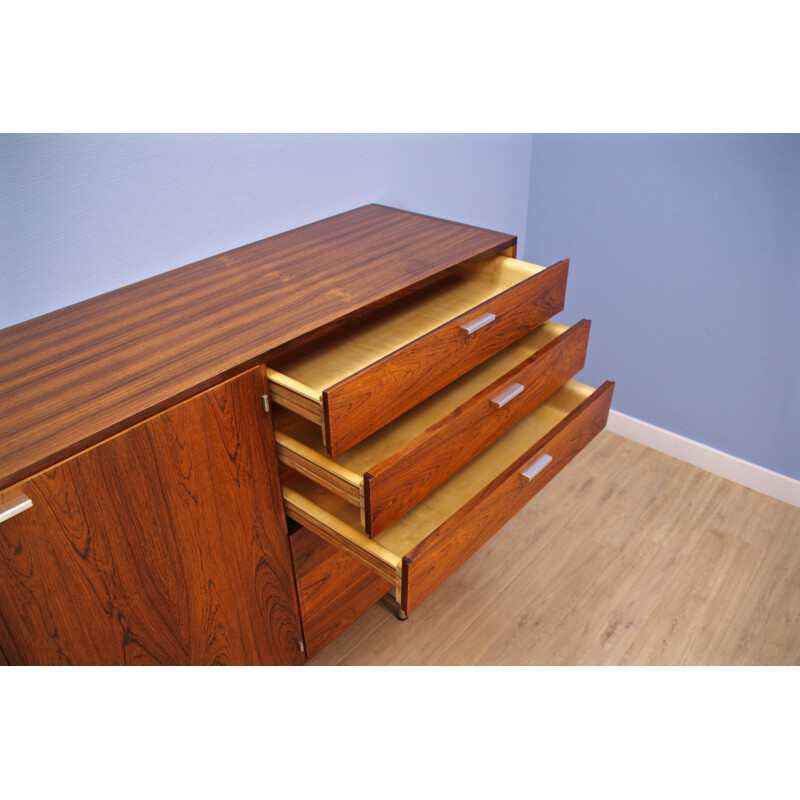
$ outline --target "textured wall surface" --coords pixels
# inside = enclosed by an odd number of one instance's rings
[[[614,401],[616,410],[800,480],[800,135],[682,135],[534,135],[526,254],[549,263],[564,256],[572,258],[566,309],[559,318],[567,323],[586,316],[594,320],[584,381],[618,380]]]
[[[331,215],[373,202],[516,234],[523,245],[530,174],[531,135],[247,134],[0,134],[0,256],[2,287],[0,294],[0,328],[139,280]]]

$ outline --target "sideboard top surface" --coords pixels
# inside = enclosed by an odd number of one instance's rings
[[[463,261],[498,252],[516,243],[514,236],[372,204],[316,222],[156,276],[0,331],[0,490],[208,386],[286,342],[409,287]]]

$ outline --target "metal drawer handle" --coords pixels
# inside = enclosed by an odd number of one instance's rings
[[[491,403],[501,408],[522,392],[524,391],[524,386],[516,382],[511,384],[496,396],[491,399]]]
[[[32,500],[23,494],[7,502],[0,505],[0,523],[1,523],[30,508],[33,506]]]
[[[552,462],[553,458],[551,455],[543,454],[530,464],[526,469],[521,472],[522,476],[529,480],[533,479],[537,475],[547,466]]]
[[[487,325],[496,319],[495,313],[486,313],[468,323],[461,325],[460,328],[466,331],[468,335]]]

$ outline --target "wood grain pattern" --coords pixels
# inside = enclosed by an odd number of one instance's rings
[[[287,514],[334,545],[348,552],[367,566],[391,581],[396,571],[396,586],[402,588],[402,558],[410,553],[471,502],[499,475],[504,474],[512,464],[534,451],[537,442],[546,441],[551,432],[596,391],[589,386],[570,380],[566,385],[460,470],[445,483],[375,538],[367,537],[358,509],[345,499],[298,472],[284,477],[282,489]]]
[[[289,388],[278,381],[288,382],[292,380],[268,368],[269,390],[269,399],[276,404],[290,409],[294,412],[320,426],[323,425],[322,403],[321,394],[317,392],[315,398],[309,397],[308,387],[299,387],[295,381],[293,387]],[[297,390],[301,388],[305,391],[302,393]]]
[[[569,261],[564,259],[449,323],[443,325],[323,392],[323,412],[326,430],[326,447],[333,458],[339,455],[466,372],[563,309]],[[485,313],[493,313],[497,318],[491,323],[469,335],[459,326]]]
[[[525,663],[564,628],[570,631],[569,641],[560,640],[569,663],[615,663],[638,630],[631,626],[648,614],[653,604],[646,592],[665,586],[674,575],[675,565],[668,557],[650,566],[644,558],[615,557],[607,533],[633,525],[640,492],[649,501],[662,490],[661,477],[676,460],[648,450],[655,459],[641,458],[639,446],[603,431],[527,505],[408,618],[412,623],[423,622],[424,634],[415,640],[413,654],[407,647],[382,648],[379,664],[387,657],[401,664],[446,663],[450,664]],[[583,605],[582,613],[570,619],[569,610],[589,596],[581,594],[602,583],[604,592],[593,595],[596,606]],[[650,481],[637,484],[636,497],[629,496],[619,471],[631,480],[645,473]],[[458,615],[446,607],[450,602],[460,609]],[[635,572],[641,564],[646,575]],[[660,567],[667,575],[656,574]]]
[[[614,551],[569,531],[559,530],[556,536],[550,538],[538,558],[526,569],[526,577],[530,581],[531,591],[527,596],[515,596],[509,592],[501,592],[493,598],[497,606],[497,615],[486,615],[474,620],[469,630],[464,631],[461,640],[463,646],[450,652],[445,659],[450,664],[462,663],[468,665],[479,663],[493,652],[501,664],[510,665],[524,660],[530,652],[547,640],[567,613],[590,588],[613,559]],[[498,626],[496,621],[501,615],[516,622],[513,626]],[[559,581],[552,580],[547,568],[557,571]]]
[[[363,506],[363,477],[351,471],[334,461],[328,459],[327,463],[321,464],[313,457],[318,455],[315,451],[301,443],[286,436],[280,429],[276,427],[275,432],[278,456],[282,464],[290,467],[294,470],[311,478],[355,505]]]
[[[280,384],[321,405],[321,392],[351,377],[456,319],[472,312],[475,308],[524,282],[544,270],[542,266],[499,255],[478,261],[466,263],[441,274],[436,282],[380,309],[331,333],[312,347],[303,347],[284,358],[270,357],[270,382]]]
[[[411,609],[435,589],[495,533],[499,527],[566,464],[605,424],[614,384],[608,383],[597,390],[574,381],[570,382],[472,461],[442,486],[374,539],[367,538],[354,506],[303,475],[293,474],[283,484],[284,501],[288,515],[390,581],[396,568],[397,599],[404,609]],[[552,454],[555,462],[529,483],[516,474],[516,467],[523,468],[541,452]]]
[[[535,650],[531,663],[539,665],[600,665],[615,664],[637,636],[645,622],[652,613],[661,595],[674,579],[686,558],[643,538],[637,538],[616,555],[612,549],[589,540],[592,550],[601,547],[610,555],[590,589],[565,613],[557,615],[542,602],[541,592],[536,593],[537,606],[534,614],[530,614],[533,601],[525,606],[517,606],[511,616],[517,616],[527,612],[534,625],[539,622],[536,639],[528,635],[524,648],[507,648],[505,642],[491,641],[484,651],[473,650],[474,658],[481,659],[494,646],[496,652],[503,651],[502,660],[506,663],[515,663],[515,658],[524,661]],[[556,551],[564,552],[565,541],[577,541],[584,552],[587,548],[586,538],[567,530],[561,530],[553,543],[553,553],[546,553],[538,567],[545,572],[554,570],[558,558]],[[541,580],[535,582],[538,587],[547,587],[545,593],[552,591],[547,575],[543,574]],[[485,630],[492,622],[487,619],[485,625],[475,626]],[[565,561],[564,571],[558,573],[562,578],[567,569]],[[507,602],[514,602],[510,595]]]
[[[351,557],[321,539],[306,529],[301,529],[290,536],[291,546],[302,618],[307,656],[313,657],[394,587]]]
[[[514,245],[516,237],[375,205],[332,217],[157,276],[0,331],[0,488],[6,487],[262,360],[271,350],[370,304],[375,304],[461,262],[501,252]]]
[[[293,357],[299,353],[314,351],[319,342],[327,340],[331,336],[337,336],[339,331],[360,324],[363,319],[370,316],[377,310],[400,301],[408,296],[435,286],[442,280],[447,280],[448,276],[462,271],[464,265],[483,260],[488,255],[498,254],[493,250],[482,255],[464,261],[399,289],[336,319],[271,350],[269,362],[286,357]],[[515,259],[517,248],[515,244],[498,253]]]
[[[356,528],[348,521],[317,502],[318,496],[310,497],[309,486],[319,488],[302,476],[295,475],[284,481],[282,488],[285,511],[290,518],[314,532],[318,536],[351,556],[393,585],[398,586],[400,581],[401,556],[365,536],[362,530]],[[349,511],[354,507],[347,505]]]
[[[553,560],[546,557],[550,541],[560,533],[559,522],[572,513],[571,491],[558,490],[558,503],[547,502],[554,488],[566,482],[570,488],[595,474],[593,469],[572,464],[556,477],[498,533],[485,544],[401,624],[393,616],[382,604],[378,604],[313,660],[312,664],[334,664],[417,665],[451,663],[460,656],[466,664],[484,649],[471,647],[468,642],[460,646],[484,611],[492,611],[492,627],[480,626],[480,634],[492,637],[502,632],[511,637],[515,626],[507,624],[508,610],[522,608],[540,589],[526,565],[542,560],[544,574],[553,574]],[[596,452],[596,443],[609,433],[602,432],[576,459],[585,461],[584,452]],[[504,650],[493,649],[491,655],[501,659],[504,655]],[[504,591],[509,587],[513,589],[505,599]]]
[[[763,522],[774,535],[772,541],[766,543],[766,552],[751,583],[742,591],[743,582],[734,578],[734,582],[739,588],[740,602],[731,603],[731,597],[727,597],[728,603],[736,606],[730,624],[719,638],[719,644],[706,663],[721,665],[800,665],[800,548],[797,543],[800,532],[800,509],[791,507],[742,487],[737,487],[745,491],[733,492],[728,510],[732,513],[732,519],[747,520],[748,527]]]
[[[607,381],[522,457],[513,464],[413,550],[404,557],[402,608],[407,614],[412,611],[492,536],[590,441],[605,427],[612,396],[614,384]],[[549,466],[529,481],[517,474],[542,452],[554,458]]]
[[[707,664],[737,609],[732,599],[744,593],[757,571],[763,556],[763,551],[745,542],[714,531],[708,531],[699,541],[691,559],[685,562],[671,583],[672,589],[652,612],[658,621],[639,632],[618,662],[623,665],[644,662],[654,664],[686,664],[689,652],[700,663]]]
[[[379,602],[309,663],[313,665],[421,665],[468,664],[605,665],[625,660],[632,664],[799,665],[800,661],[800,510],[606,431],[601,432],[583,451],[419,608],[402,624]],[[718,558],[718,570],[707,562]]]
[[[12,664],[301,664],[304,659],[298,647],[301,631],[279,489],[271,425],[259,402],[266,387],[265,369],[261,366],[185,402],[27,480],[20,488],[33,499],[34,507],[0,525],[0,644]]]
[[[583,319],[458,408],[449,415],[372,468],[364,477],[365,530],[371,537],[382,531],[450,477],[533,409],[548,398],[570,378],[583,368],[591,323]],[[525,390],[500,409],[491,401],[505,387],[514,382],[521,384]]]
[[[317,427],[311,422],[275,403],[272,416],[280,460],[357,505],[364,506],[363,491],[364,475],[389,458],[445,418],[449,418],[488,386],[517,368],[568,330],[564,325],[547,322],[507,347],[437,393],[333,460],[326,452]]]

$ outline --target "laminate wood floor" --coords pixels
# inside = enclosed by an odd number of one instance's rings
[[[315,665],[795,665],[800,663],[800,510],[611,433],[604,431],[518,515],[404,622],[397,620],[386,603],[378,603],[309,663]]]

